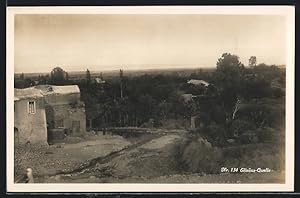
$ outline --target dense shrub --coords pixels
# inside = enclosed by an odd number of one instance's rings
[[[256,131],[250,130],[246,130],[245,132],[238,137],[238,141],[243,144],[257,143],[258,142],[258,138],[255,132]]]
[[[199,137],[191,141],[187,142],[181,146],[182,151],[180,156],[179,161],[184,164],[182,165],[187,168],[185,169],[188,171],[202,173],[200,172],[209,173],[216,173],[218,172],[220,167],[219,166],[218,160],[219,160],[221,155],[222,155],[219,149],[213,147],[207,140],[200,137]]]
[[[225,129],[223,125],[219,125],[214,122],[204,128],[205,132],[205,137],[211,142],[215,145],[222,145],[225,141],[226,137],[226,133]]]
[[[241,94],[245,97],[248,98],[254,98],[271,97],[272,95],[272,90],[270,85],[270,81],[266,80],[261,74],[259,75],[249,79],[247,78],[245,78],[242,84]]]
[[[231,131],[232,129],[233,136],[239,136],[246,132],[247,131],[255,128],[255,125],[250,121],[239,119],[237,119],[233,121],[231,127]]]
[[[256,103],[251,102],[247,104],[243,104],[243,105],[238,112],[236,117],[240,120],[244,120],[248,122],[253,124],[256,128],[265,127],[279,128],[283,126],[284,125],[284,121],[285,113],[284,104],[282,104],[278,102],[274,103],[274,102],[269,100],[265,101],[261,100],[260,103],[256,102]]]
[[[264,127],[262,128],[258,128],[255,132],[260,142],[273,142],[278,141],[279,135],[280,137],[280,132],[272,128],[268,127]]]
[[[176,153],[174,156],[178,164],[178,168],[183,172],[201,173],[212,174],[216,174],[220,173],[221,167],[228,167],[251,168],[269,168],[273,170],[284,170],[284,144],[262,143],[248,144],[232,146],[220,147],[215,147],[210,144],[207,140],[198,136],[190,136],[183,140],[181,140],[176,144],[174,150]]]
[[[226,120],[226,114],[224,110],[220,105],[216,104],[216,102],[213,102],[213,106],[212,104],[208,110],[209,120],[217,123],[218,124],[224,124]]]
[[[190,120],[182,119],[168,119],[164,120],[161,120],[160,123],[159,127],[161,128],[170,129],[188,129],[190,126]]]
[[[241,146],[222,148],[222,157],[224,161],[222,162],[221,166],[228,167],[252,168],[269,168],[273,170],[283,170],[284,168],[282,162],[284,162],[284,155],[282,155],[284,149],[278,145],[271,144],[267,144],[248,144]]]
[[[223,145],[226,141],[226,133],[225,126],[214,122],[210,123],[209,124],[202,127],[198,127],[193,133],[206,139],[214,146],[218,146]]]

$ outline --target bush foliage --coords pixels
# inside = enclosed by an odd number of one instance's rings
[[[105,83],[97,83],[88,69],[81,79],[70,79],[69,74],[59,67],[53,69],[50,75],[40,76],[36,79],[32,79],[21,74],[15,81],[15,88],[21,88],[33,86],[37,80],[39,84],[55,84],[59,85],[76,84],[80,87],[82,100],[85,104],[88,128],[122,127],[131,126],[138,127],[149,124],[149,120],[154,123],[150,127],[181,128],[188,128],[192,116],[196,115],[198,124],[196,132],[203,134],[210,141],[215,145],[226,145],[226,140],[234,138],[239,142],[242,138],[244,143],[247,135],[251,141],[258,139],[264,141],[273,138],[261,137],[273,133],[267,132],[257,132],[261,130],[271,131],[267,128],[272,128],[276,132],[284,128],[285,106],[284,108],[285,71],[273,66],[258,64],[255,55],[249,59],[250,67],[245,67],[240,61],[238,56],[225,52],[217,61],[215,70],[205,70],[200,69],[188,74],[182,74],[178,72],[135,75],[128,75],[121,70],[119,76],[106,78],[101,75],[97,78],[105,79]],[[186,82],[191,79],[203,79],[211,84],[207,87],[191,85]],[[196,96],[190,101],[183,100],[183,94],[192,94]],[[172,119],[177,123],[171,123]],[[250,137],[253,133],[256,137]]]

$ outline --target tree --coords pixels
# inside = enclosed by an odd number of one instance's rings
[[[167,116],[169,116],[170,112],[172,109],[172,103],[168,102],[165,100],[164,100],[158,104],[157,109],[160,112],[158,112],[161,117],[163,120],[167,119]]]
[[[87,68],[86,73],[86,82],[89,84],[91,81],[91,75],[89,70]]]
[[[67,71],[66,74],[66,81],[69,81],[69,76]]]
[[[15,79],[14,82],[14,87],[17,88],[27,88],[35,85],[35,82],[29,78],[26,78],[22,80],[20,79]]]
[[[237,71],[243,68],[243,64],[239,61],[239,57],[237,55],[233,55],[229,53],[223,53],[221,57],[221,58],[218,59],[217,64],[217,71],[225,72],[228,71]]]
[[[242,88],[243,80],[242,76],[244,71],[244,67],[242,63],[239,61],[239,57],[235,55],[231,55],[230,53],[224,53],[220,59],[219,57],[217,64],[216,79],[216,83],[220,89],[220,97],[222,101],[224,110],[226,117],[226,122],[229,129],[231,124],[234,117],[233,115],[236,109],[236,105],[238,100],[238,96],[241,94]]]
[[[61,85],[65,84],[66,80],[66,73],[63,69],[59,67],[55,67],[51,72],[50,74],[51,78],[51,83],[55,85]]]
[[[234,104],[232,103],[235,103],[237,95],[239,94],[241,81],[242,81],[242,76],[244,67],[242,63],[239,61],[239,57],[235,55],[231,55],[230,53],[224,53],[221,58],[219,58],[217,63],[216,78],[215,76],[216,83],[222,90],[221,96],[222,94],[226,104],[225,105],[230,106]]]
[[[85,96],[84,94],[83,100],[85,101],[86,107],[85,106],[86,111],[86,115],[88,122],[88,127],[90,130],[93,126],[93,121],[99,114],[99,105],[94,97],[95,96],[89,95],[91,94],[86,94]]]
[[[24,80],[24,73],[21,73],[20,78],[22,80]]]
[[[145,95],[143,95],[138,98],[138,102],[136,106],[136,107],[138,111],[139,116],[141,120],[139,121],[145,122],[149,120],[154,115],[154,111],[157,103],[156,102],[154,98],[151,95],[147,94]]]
[[[257,61],[256,56],[251,56],[249,60],[249,66],[252,67],[256,66]]]
[[[52,83],[50,81],[49,74],[45,75],[39,75],[38,80],[38,84],[44,85],[47,84]]]
[[[120,81],[120,97],[123,98],[123,70],[120,69],[120,75],[119,73]]]

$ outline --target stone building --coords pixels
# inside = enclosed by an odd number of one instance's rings
[[[39,90],[33,87],[29,88],[23,89],[14,89],[14,126],[15,144],[22,144],[30,142],[31,143],[47,143],[47,132],[46,123],[45,102],[43,96]]]
[[[60,86],[44,85],[39,85],[37,86],[25,89],[15,89],[15,106],[17,103],[19,108],[15,107],[15,131],[17,131],[18,137],[20,143],[29,141],[32,142],[38,142],[37,139],[41,142],[52,142],[56,140],[62,139],[67,135],[76,136],[80,136],[84,134],[86,130],[86,120],[84,103],[80,99],[80,91],[77,85]],[[27,124],[28,117],[36,120],[31,124]],[[40,132],[42,127],[44,136],[37,136]],[[19,115],[22,115],[26,113],[25,117]],[[37,138],[32,139],[32,135]],[[32,91],[35,95],[30,94]],[[35,111],[31,111],[32,107]],[[22,125],[18,124],[22,122]],[[23,111],[27,109],[27,111]]]

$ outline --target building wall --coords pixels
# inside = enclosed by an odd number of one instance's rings
[[[86,131],[86,120],[85,109],[84,107],[82,108],[74,108],[69,111],[70,112],[69,117],[70,115],[70,120],[69,124],[71,125],[71,129],[73,124],[72,122],[74,122],[72,121],[79,122],[80,126],[79,127],[79,131],[77,131],[77,134],[74,130],[72,134],[73,135],[81,135],[85,133]]]
[[[15,132],[17,132],[15,140],[20,144],[24,144],[28,142],[32,143],[36,143],[47,144],[47,136],[46,117],[44,105],[44,102],[42,98],[37,98],[39,99],[25,99],[19,100],[14,102],[14,122]],[[28,102],[30,101],[35,101],[36,109],[35,113],[33,114],[29,114],[28,109]]]
[[[80,101],[80,95],[78,92],[77,94],[59,95],[53,95],[55,94],[45,96],[46,106],[46,112],[48,127],[51,129],[56,129],[63,128],[67,129],[69,135],[76,136],[80,136],[84,134],[86,130],[86,117],[85,112],[84,103]]]
[[[75,93],[71,94],[67,94],[63,95],[59,94],[51,94],[43,96],[45,97],[45,99],[46,103],[52,105],[68,104],[72,104],[80,101],[80,93]]]
[[[66,104],[62,105],[52,105],[47,107],[47,121],[50,128],[65,128],[69,130],[71,136],[72,135],[82,135],[86,130],[86,122],[85,111],[84,107],[74,107],[71,105]],[[79,122],[79,127],[76,131],[73,127],[74,124],[76,124],[72,121]]]

